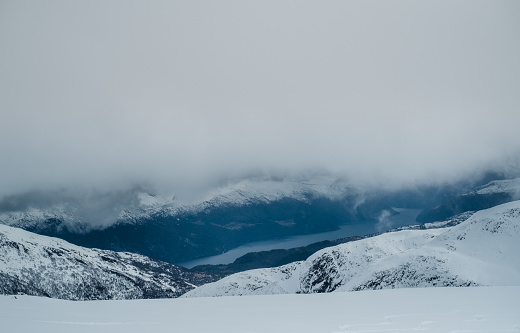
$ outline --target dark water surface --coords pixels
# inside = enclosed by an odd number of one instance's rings
[[[287,237],[273,240],[256,242],[246,244],[226,252],[222,254],[188,261],[178,263],[176,264],[187,268],[191,268],[198,265],[204,265],[209,264],[214,265],[231,263],[239,257],[251,252],[266,251],[276,249],[286,249],[304,246],[317,242],[327,240],[333,240],[353,236],[360,236],[374,233],[387,231],[395,228],[417,224],[415,219],[421,210],[416,209],[393,208],[401,214],[387,217],[382,216],[378,223],[353,224],[340,226],[339,230],[314,234]]]

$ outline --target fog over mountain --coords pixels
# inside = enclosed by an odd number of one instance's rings
[[[105,191],[147,186],[190,196],[223,180],[258,175],[265,177],[305,177],[305,173],[331,172],[356,182],[384,183],[391,185],[454,179],[491,168],[518,170],[520,111],[520,40],[519,1],[396,1],[388,2],[320,1],[202,2],[180,1],[97,1],[79,2],[57,1],[35,2],[3,1],[0,5],[0,196],[4,212],[32,200],[43,205],[46,198],[37,192],[63,189],[84,188]],[[7,200],[23,193],[27,200]]]

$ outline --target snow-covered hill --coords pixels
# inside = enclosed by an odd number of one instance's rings
[[[58,239],[39,235],[16,228],[0,225],[0,292],[4,294],[13,294],[22,293],[32,295],[74,300],[155,298],[177,297],[198,285],[210,281],[212,278],[203,274],[195,274],[180,267],[135,254],[83,248]]]
[[[385,234],[321,250],[302,262],[298,262],[271,269],[261,269],[234,274],[219,281],[196,288],[182,297],[303,293],[316,293],[338,291],[415,287],[469,286],[484,285],[520,285],[520,260],[517,255],[520,251],[520,201],[515,201],[476,213],[466,221],[456,226],[448,228],[423,230],[407,230]]]

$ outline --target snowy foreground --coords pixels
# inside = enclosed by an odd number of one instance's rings
[[[399,332],[414,331],[437,332],[520,332],[520,286],[500,287],[434,288],[401,289],[305,295],[281,295],[205,298],[118,301],[93,301],[77,302],[27,296],[0,296],[0,332],[144,332],[325,332]]]

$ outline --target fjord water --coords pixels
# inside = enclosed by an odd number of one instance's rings
[[[328,240],[334,240],[347,237],[360,236],[388,231],[396,228],[418,224],[414,221],[422,209],[392,208],[400,214],[386,217],[382,216],[378,222],[372,222],[344,225],[340,226],[338,230],[307,235],[303,235],[287,237],[266,241],[254,242],[246,244],[221,254],[177,263],[179,265],[188,268],[192,268],[199,265],[210,265],[227,264],[231,263],[239,257],[251,252],[267,251],[275,249],[286,249],[305,246],[317,242]]]

